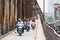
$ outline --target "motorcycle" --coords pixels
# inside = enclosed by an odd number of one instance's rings
[[[26,24],[26,27],[27,33],[30,29],[30,23],[28,21]]]
[[[29,31],[30,29],[30,25],[29,27],[30,23],[24,22],[23,25],[25,26],[23,26],[25,30]]]
[[[34,30],[36,26],[36,24],[34,23],[32,23],[31,26],[32,29]]]
[[[24,24],[24,29],[28,31],[30,30],[30,27],[25,25]]]
[[[20,36],[21,36],[23,32],[22,29],[23,31],[22,27],[18,27],[17,30],[19,31],[17,31]]]

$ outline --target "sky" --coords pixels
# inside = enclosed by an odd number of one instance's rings
[[[43,0],[37,0],[38,3],[43,13]],[[47,4],[48,6],[48,1],[46,0],[45,1],[45,12],[48,12],[48,7]]]
[[[54,13],[54,5],[52,4],[56,3],[60,3],[60,0],[45,0],[45,9],[45,13]],[[44,0],[37,0],[38,3],[43,13],[43,2]]]
[[[45,14],[43,15],[46,15],[54,17],[54,5],[52,4],[56,3],[60,3],[60,0],[37,0],[38,3],[43,13],[43,1],[45,1],[45,12],[44,10]]]
[[[43,13],[43,0],[37,0],[38,3]]]

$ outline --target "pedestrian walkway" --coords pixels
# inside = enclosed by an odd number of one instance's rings
[[[18,36],[18,33],[14,33],[16,32],[16,30],[10,34],[0,40],[46,40],[43,30],[40,19],[39,20],[39,16],[37,21],[36,19],[36,29],[35,30],[31,30],[28,32],[25,31],[22,36]],[[31,24],[31,21],[30,22]]]
[[[37,25],[38,23],[36,30],[36,38],[35,36],[36,39],[34,40],[46,40],[45,33],[44,35],[43,29],[40,18],[39,14],[38,17]]]

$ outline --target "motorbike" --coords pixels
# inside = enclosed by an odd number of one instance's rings
[[[26,27],[27,29],[26,28],[27,32],[31,29],[30,28],[29,26]]]
[[[18,27],[17,30],[19,31],[17,31],[20,36],[21,36],[23,32],[22,29],[23,31],[22,27]]]
[[[26,27],[27,33],[30,29],[30,23],[28,21],[26,24]]]
[[[28,31],[30,30],[30,27],[25,25],[24,24],[24,29]]]
[[[29,27],[30,23],[24,22],[23,25],[25,26],[23,26],[26,31],[27,29],[27,33],[30,29],[30,25]]]
[[[36,24],[34,23],[32,23],[31,26],[32,29],[34,30],[36,26]]]

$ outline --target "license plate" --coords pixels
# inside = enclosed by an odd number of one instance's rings
[[[21,30],[23,29],[18,29]]]
[[[17,28],[21,28],[23,27],[19,27]]]
[[[21,31],[18,32],[21,33]]]

